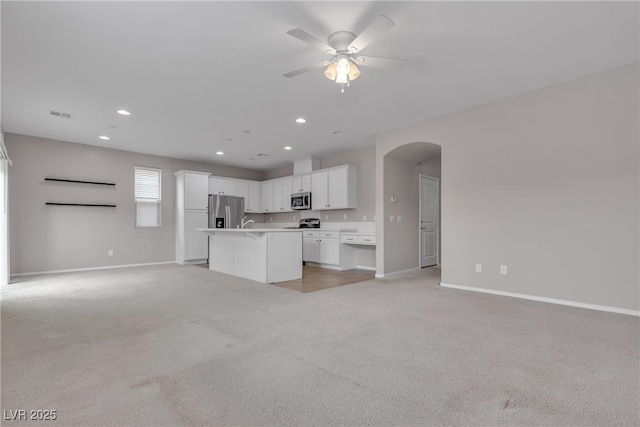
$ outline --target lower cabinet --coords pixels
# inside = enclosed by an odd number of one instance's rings
[[[303,261],[308,262],[313,262],[320,263],[320,244],[319,237],[309,237],[305,236],[303,239]]]
[[[355,252],[355,248],[341,244],[339,231],[317,231],[303,231],[303,261],[318,264],[323,267],[342,270],[355,268],[356,263]]]
[[[205,211],[187,211],[185,213],[185,257],[184,261],[191,261],[206,260],[208,256],[208,236],[204,233],[200,231],[196,231],[197,228],[207,228],[208,224],[208,213]]]

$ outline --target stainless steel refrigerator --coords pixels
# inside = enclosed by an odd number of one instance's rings
[[[209,213],[208,228],[242,228],[242,219],[244,215],[244,198],[240,197],[220,195],[209,195],[209,200],[208,211]]]

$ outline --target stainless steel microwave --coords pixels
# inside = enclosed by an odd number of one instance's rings
[[[300,193],[295,193],[291,195],[291,210],[306,210],[311,209],[311,192],[302,192]]]

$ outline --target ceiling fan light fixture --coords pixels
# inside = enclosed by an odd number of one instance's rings
[[[337,68],[336,66],[337,75],[335,79],[336,83],[344,84],[348,83],[349,79],[350,66],[349,61],[346,57],[342,56],[344,57],[339,58],[337,62]]]
[[[350,69],[348,73],[349,80],[351,81],[357,79],[360,75],[361,73],[356,64],[352,62],[350,65]]]
[[[337,64],[334,60],[327,68],[324,72],[324,75],[330,80],[335,81],[335,80],[337,76]]]

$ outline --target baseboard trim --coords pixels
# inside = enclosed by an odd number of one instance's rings
[[[392,277],[408,273],[413,272],[420,270],[420,268],[416,267],[412,268],[396,271],[388,273],[376,273],[375,277],[377,278],[381,278]]]
[[[61,273],[77,272],[99,270],[121,268],[139,267],[146,266],[160,265],[171,264],[175,264],[175,261],[168,261],[164,262],[157,262],[149,263],[131,264],[121,265],[107,266],[93,267],[72,269],[54,270],[33,272],[21,273],[12,274],[11,277],[31,276],[36,275],[54,274]]]
[[[640,317],[640,311],[615,307],[592,304],[537,296],[482,288],[440,282],[440,286],[447,288],[470,291],[524,299],[554,304],[588,309]]]
[[[356,265],[356,269],[367,270],[372,271],[376,271],[376,267],[366,266],[364,266]]]
[[[317,263],[308,261],[305,261],[305,265],[312,267],[315,267],[328,269],[338,271],[342,271],[347,270],[341,266]]]

